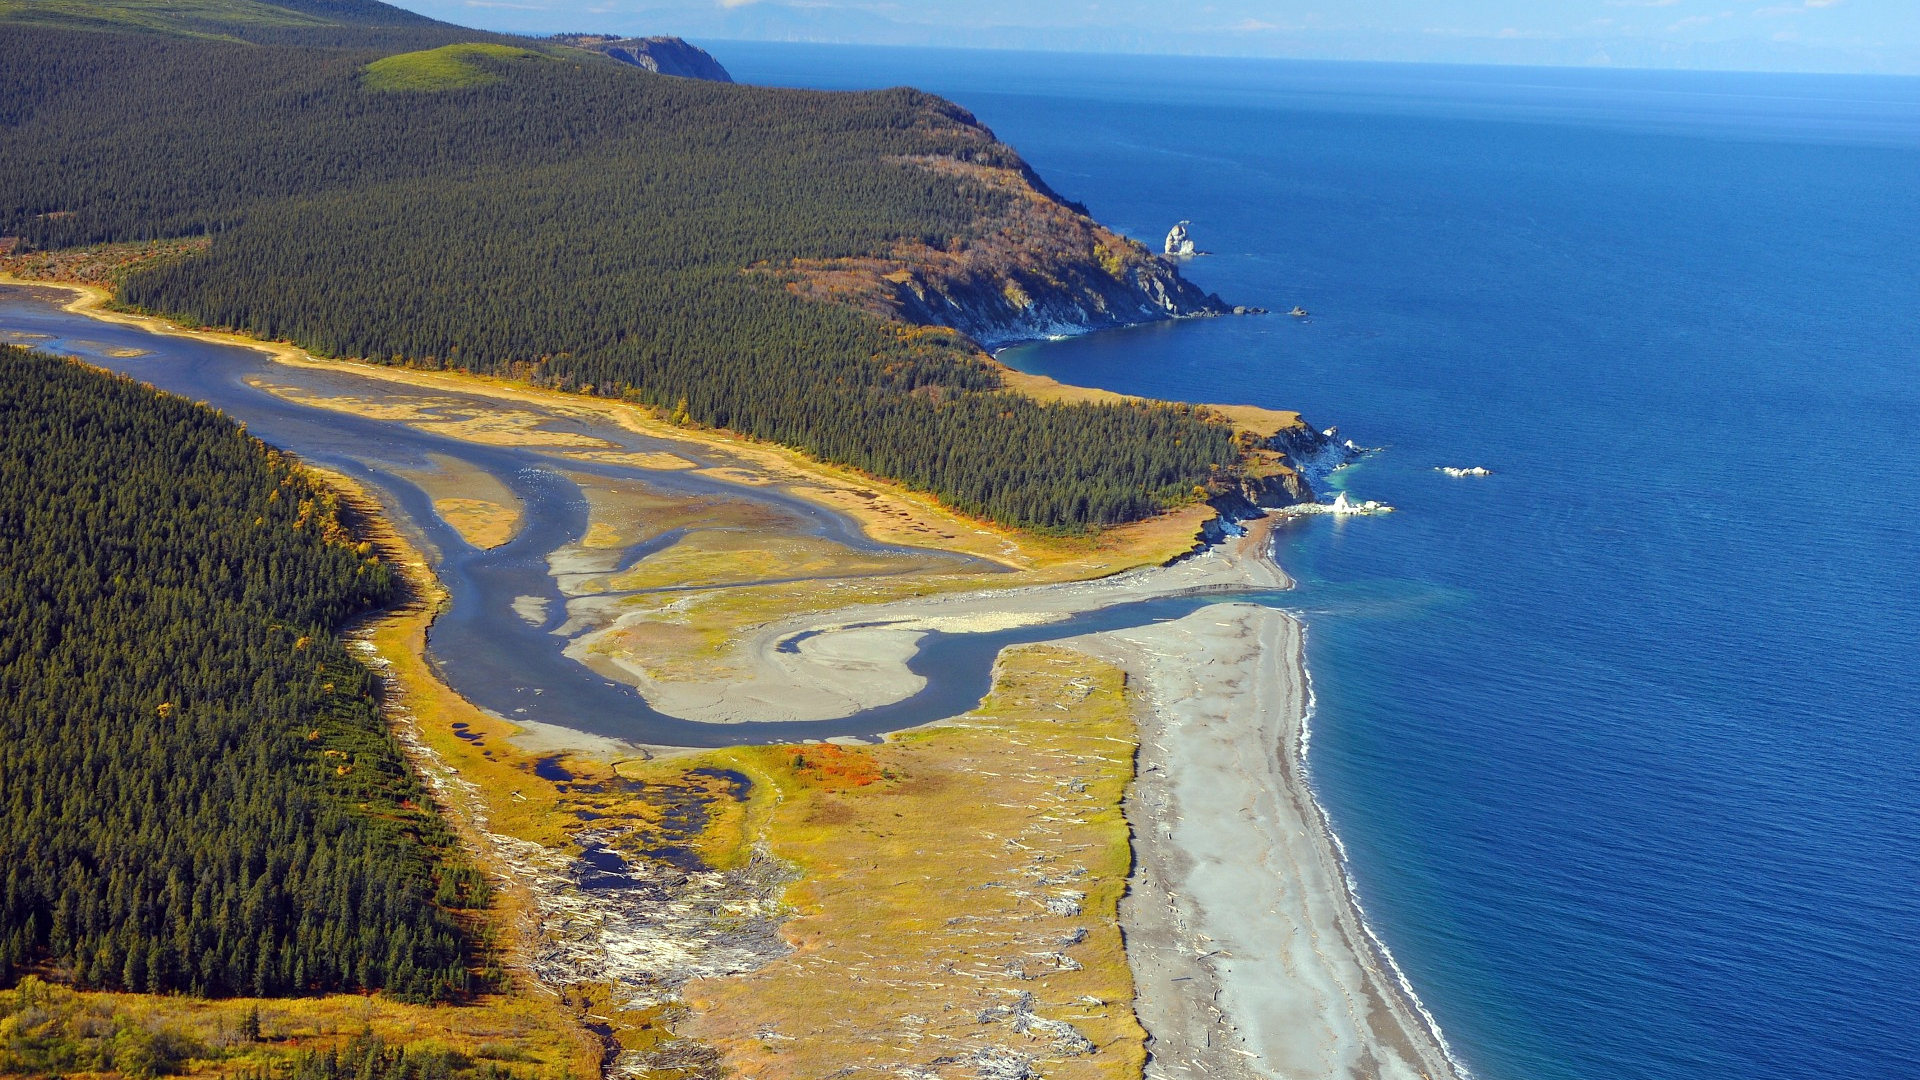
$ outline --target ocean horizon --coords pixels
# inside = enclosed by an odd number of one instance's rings
[[[839,89],[910,84],[955,99],[1016,147],[1058,192],[1150,245],[1183,219],[1204,251],[1185,273],[1231,303],[1310,312],[1157,324],[1007,350],[1007,363],[1074,383],[1166,398],[1289,407],[1379,452],[1334,476],[1334,486],[1399,508],[1383,518],[1302,520],[1281,529],[1275,557],[1297,581],[1315,697],[1310,767],[1372,924],[1465,1064],[1480,1080],[1902,1076],[1920,1056],[1920,824],[1914,810],[1920,720],[1920,472],[1906,446],[1920,407],[1920,343],[1910,325],[1920,273],[1920,79],[1097,56],[726,42],[711,47],[739,81]],[[1477,466],[1493,475],[1455,478],[1438,470]]]

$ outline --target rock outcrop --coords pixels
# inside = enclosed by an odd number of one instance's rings
[[[662,36],[639,38],[621,38],[611,35],[570,34],[555,36],[554,40],[579,48],[602,53],[616,60],[660,74],[727,83],[733,82],[730,75],[712,55],[678,37]]]
[[[1049,262],[994,256],[956,267],[928,264],[886,276],[892,291],[889,305],[900,318],[916,324],[945,326],[961,331],[989,350],[1016,343],[1162,319],[1224,313],[1228,309],[1217,296],[1206,295],[1163,261],[1133,248],[1138,245],[1096,227],[1091,237],[1092,257],[1075,256]]]
[[[1181,221],[1172,228],[1165,239],[1164,250],[1166,255],[1176,257],[1189,257],[1200,254],[1188,230],[1189,221]]]
[[[1258,516],[1261,510],[1314,502],[1317,498],[1316,484],[1324,482],[1329,473],[1362,457],[1367,450],[1339,437],[1337,429],[1318,430],[1301,421],[1251,445],[1239,470],[1213,490],[1210,501],[1228,521]]]
[[[968,335],[985,349],[1162,319],[1231,313],[1232,307],[1188,282],[1172,262],[1097,223],[1080,206],[1059,197],[1010,149],[959,107],[940,101],[938,108],[969,126],[978,142],[949,156],[900,157],[893,164],[959,178],[977,186],[985,212],[970,236],[936,245],[922,241],[899,244],[889,256],[763,264],[753,270],[783,276],[791,290],[809,298],[854,304],[885,318],[916,325],[948,327]]]

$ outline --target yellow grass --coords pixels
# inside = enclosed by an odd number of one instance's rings
[[[505,544],[518,532],[522,518],[522,507],[509,488],[492,474],[460,459],[430,454],[433,469],[404,471],[402,475],[423,489],[432,501],[435,512],[473,546],[487,550]]]
[[[608,448],[613,445],[603,440],[577,433],[545,430],[539,426],[548,419],[536,413],[503,410],[489,411],[465,419],[422,422],[411,425],[420,430],[484,445],[592,448]]]
[[[1091,403],[1116,403],[1143,402],[1150,399],[1132,397],[1103,389],[1063,384],[1047,376],[1021,372],[1001,365],[1001,381],[1010,390],[1040,402]],[[1233,423],[1235,427],[1264,439],[1303,424],[1299,412],[1268,409],[1256,406],[1211,404],[1203,407]]]
[[[248,379],[250,385],[302,406],[382,420],[406,422],[417,430],[483,445],[502,446],[539,446],[584,448],[589,452],[604,452],[614,444],[574,432],[545,430],[542,426],[555,418],[547,414],[521,409],[478,407],[458,398],[395,394],[385,394],[376,399],[347,394],[323,394],[257,377]]]
[[[470,544],[479,549],[489,549],[503,545],[512,539],[518,529],[519,513],[498,503],[468,498],[435,499],[433,505],[436,513],[453,528]]]
[[[1041,1059],[1048,1078],[1137,1077],[1145,1055],[1116,910],[1131,860],[1120,801],[1131,776],[1135,737],[1121,671],[1069,650],[1034,646],[1004,655],[990,700],[966,720],[902,735],[878,747],[787,747],[740,749],[625,767],[632,776],[717,764],[749,773],[761,794],[733,842],[759,841],[802,873],[787,895],[797,914],[783,931],[795,952],[750,974],[689,984],[685,996],[695,1015],[680,1030],[716,1048],[737,1076],[812,1080],[852,1067],[886,1076],[911,1065],[945,1078],[975,1075],[968,1055],[998,1045]],[[1029,993],[1037,1016],[1068,1022],[1095,1045],[1091,1054],[1064,1055],[1044,1033],[1017,1033],[1007,1019],[983,1024],[981,1012],[1011,1007]],[[1079,897],[1077,915],[1045,905]]]
[[[711,586],[787,577],[831,575],[837,577],[872,575],[915,569],[918,560],[852,552],[838,543],[807,536],[753,534],[729,531],[703,530],[687,535],[669,547],[637,563],[632,569],[607,580],[612,589],[623,591],[676,586]]]
[[[697,527],[761,531],[770,530],[779,520],[777,514],[761,505],[737,499],[668,495],[638,483],[619,483],[589,473],[569,472],[566,476],[577,484],[589,503],[590,532],[581,545],[588,548],[624,548],[652,538],[672,529]]]
[[[337,1048],[367,1029],[391,1046],[416,1051],[451,1050],[478,1061],[497,1060],[523,1077],[584,1078],[598,1075],[598,1050],[579,1039],[564,1015],[548,1001],[522,996],[491,995],[460,1006],[408,1005],[377,996],[337,995],[300,998],[206,1000],[183,996],[84,992],[41,984],[28,990],[39,1013],[61,1021],[69,1040],[88,1030],[111,1030],[115,1025],[184,1036],[196,1046],[179,1075],[212,1077],[285,1066],[298,1054]],[[33,1031],[30,1012],[0,1020],[0,1038],[9,1041]],[[262,1040],[250,1042],[240,1036],[246,1016],[257,1009]],[[119,1077],[119,1072],[68,1072],[69,1077]]]
[[[696,467],[695,463],[677,455],[662,452],[654,453],[618,451],[570,451],[567,456],[585,460],[655,471],[677,471]]]

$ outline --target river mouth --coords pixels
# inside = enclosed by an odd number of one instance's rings
[[[612,663],[582,663],[579,644],[612,625],[624,604],[686,590],[735,594],[747,610],[768,592],[883,582],[991,585],[1009,568],[988,558],[870,539],[854,519],[772,484],[723,450],[638,433],[587,411],[436,387],[422,392],[351,365],[284,365],[255,349],[101,320],[65,308],[67,290],[0,285],[0,339],[68,355],[222,410],[264,441],[372,488],[396,527],[425,552],[451,600],[428,634],[428,658],[445,682],[473,704],[511,721],[540,723],[639,745],[703,747],[878,736],[966,713],[985,697],[1002,648],[1172,620],[1223,598],[1277,603],[1281,594],[1217,586],[1203,593],[1131,599],[1122,591],[1049,620],[969,632],[938,628],[918,632],[904,666],[917,690],[831,719],[700,721],[661,712]],[[497,510],[513,527],[476,530],[476,508]],[[822,631],[799,630],[776,647],[791,654]]]

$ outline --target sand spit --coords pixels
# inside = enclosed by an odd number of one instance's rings
[[[1142,568],[1094,580],[979,591],[858,606],[824,614],[810,613],[768,624],[755,631],[730,654],[724,678],[705,682],[650,681],[636,666],[622,665],[653,707],[674,716],[713,724],[758,720],[831,720],[904,699],[922,688],[925,681],[905,668],[926,632],[978,632],[1058,621],[1076,614],[1123,603],[1215,591],[1288,588],[1292,582],[1264,554],[1272,522],[1255,521],[1244,536],[1205,549],[1170,566]],[[575,640],[567,654],[583,660],[592,655],[602,634],[590,633]]]
[[[1396,973],[1377,954],[1352,898],[1326,822],[1307,785],[1299,754],[1306,702],[1301,625],[1284,613],[1251,604],[1213,606],[1177,621],[1083,639],[1072,644],[1124,664],[1143,699],[1138,776],[1126,808],[1136,839],[1136,866],[1121,914],[1137,985],[1137,1011],[1150,1036],[1149,1080],[1185,1078],[1339,1077],[1440,1080],[1459,1076],[1436,1035],[1400,989]]]
[[[1442,1045],[1373,945],[1348,889],[1331,834],[1307,784],[1299,752],[1306,697],[1300,625],[1283,612],[1252,604],[1222,603],[1177,620],[1059,642],[1121,664],[1142,699],[1139,772],[1126,809],[1135,838],[1136,865],[1121,915],[1137,986],[1136,1010],[1151,1039],[1147,1079],[1317,1077],[1450,1080],[1458,1076]],[[1247,534],[1177,563],[1091,581],[939,596],[807,615],[765,626],[736,651],[730,679],[649,686],[642,690],[662,710],[705,721],[840,716],[902,698],[920,685],[904,665],[921,633],[937,628],[976,629],[1044,622],[1115,603],[1214,590],[1289,587],[1290,580],[1267,556],[1272,520],[1252,522]]]

